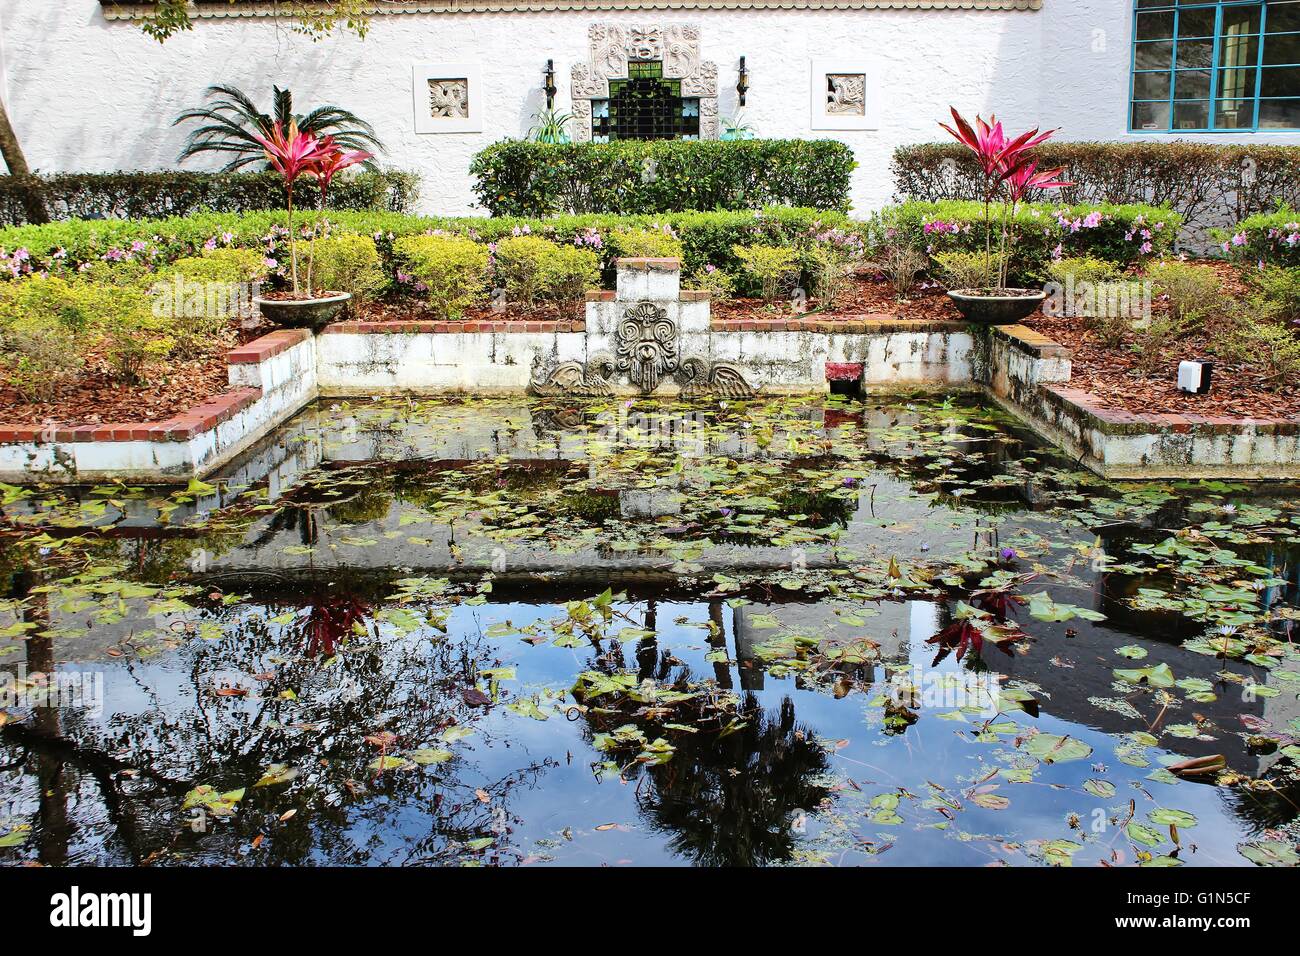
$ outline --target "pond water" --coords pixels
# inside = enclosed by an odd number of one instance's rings
[[[235,465],[186,489],[0,487],[0,673],[0,861],[57,864],[879,865],[1295,865],[1300,809],[1299,505],[1294,488],[1220,483],[1109,484],[1073,466],[997,410],[969,401],[914,398],[788,398],[709,407],[622,401],[576,407],[519,400],[361,401],[313,406]]]

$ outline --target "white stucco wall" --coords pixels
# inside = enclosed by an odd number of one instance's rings
[[[1129,0],[1047,0],[1042,11],[908,10],[729,10],[377,15],[367,40],[343,34],[314,43],[267,19],[206,19],[160,46],[131,22],[105,20],[97,0],[0,1],[0,45],[5,98],[31,165],[42,171],[170,168],[186,133],[169,125],[176,112],[199,101],[207,84],[234,83],[266,102],[273,83],[294,89],[300,109],[331,101],[352,109],[371,121],[388,147],[385,162],[423,175],[423,208],[430,213],[466,213],[474,210],[468,165],[474,152],[499,138],[523,135],[544,99],[540,87],[545,60],[555,59],[560,108],[567,106],[569,66],[587,55],[587,24],[599,19],[632,23],[691,22],[701,26],[703,58],[718,62],[721,115],[736,112],[736,62],[743,53],[752,72],[746,115],[761,136],[839,138],[853,146],[860,164],[852,188],[855,209],[864,214],[890,199],[889,157],[896,145],[939,138],[937,124],[951,102],[965,112],[993,111],[1013,125],[1062,126],[1065,138],[1124,138],[1131,21]],[[861,132],[812,131],[809,118],[810,60],[817,57],[874,60],[884,83],[881,129]],[[413,131],[411,65],[435,61],[479,63],[486,99],[483,133],[418,135]],[[1300,134],[1257,138],[1300,143]]]

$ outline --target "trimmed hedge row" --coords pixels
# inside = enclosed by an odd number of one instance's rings
[[[1036,148],[1034,154],[1044,168],[1066,166],[1066,178],[1076,184],[1061,191],[1061,201],[1072,204],[1096,203],[1166,205],[1182,215],[1185,225],[1200,230],[1234,224],[1252,215],[1275,209],[1280,202],[1300,209],[1300,146],[1226,145],[1177,141],[1114,143],[1052,141]],[[892,167],[897,198],[930,201],[973,199],[980,197],[979,170],[970,152],[956,142],[904,146],[894,152]]]
[[[1167,209],[1137,204],[1068,206],[1045,203],[1018,206],[1015,219],[1017,242],[1012,255],[1013,274],[1029,280],[1043,280],[1050,260],[1068,257],[1094,257],[1126,267],[1148,257],[1169,254],[1183,222],[1179,215]],[[904,237],[905,241],[932,254],[954,251],[976,252],[986,249],[983,203],[970,201],[911,202],[887,209],[881,215],[882,222]],[[1000,239],[1002,208],[996,205],[992,212],[992,245],[996,252]]]
[[[0,225],[27,224],[33,195],[42,197],[51,220],[86,219],[152,219],[189,215],[204,210],[233,213],[285,207],[283,179],[275,172],[224,173],[183,171],[129,172],[103,173],[61,173],[26,177],[0,176]],[[331,207],[346,210],[381,210],[404,213],[412,210],[418,197],[418,175],[399,171],[366,172],[337,178],[331,188]],[[313,188],[297,190],[295,199],[309,209],[318,204],[319,196]]]
[[[380,212],[331,211],[328,218],[334,230],[373,236],[391,276],[396,269],[392,243],[400,237],[438,231],[466,236],[487,243],[517,235],[535,235],[596,250],[606,264],[618,253],[617,232],[668,227],[682,242],[685,271],[691,273],[709,264],[728,270],[740,269],[732,246],[758,243],[785,244],[834,229],[853,230],[856,226],[840,213],[776,206],[760,211],[688,212],[646,216],[587,215],[540,219],[505,217],[483,218],[422,217]],[[46,270],[55,272],[74,271],[89,263],[134,261],[154,266],[197,253],[206,246],[241,246],[261,248],[270,259],[281,257],[285,243],[284,214],[274,210],[238,215],[208,213],[161,220],[123,221],[74,221],[0,229],[0,276]]]
[[[509,140],[493,144],[475,155],[470,169],[479,203],[494,216],[538,216],[601,213],[629,215],[673,212],[754,209],[777,205],[848,212],[850,180],[856,162],[849,146],[834,140],[755,140],[739,141],[627,141],[555,145]]]

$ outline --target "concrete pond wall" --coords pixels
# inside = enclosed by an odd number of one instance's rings
[[[834,316],[773,314],[769,317],[713,317],[707,295],[681,288],[678,260],[620,259],[615,290],[589,293],[582,318],[549,321],[339,322],[314,335],[304,330],[276,331],[229,353],[229,391],[166,421],[51,428],[0,425],[0,482],[86,483],[115,480],[180,484],[229,465],[317,398],[449,393],[520,394],[559,399],[644,395],[725,401],[765,395],[923,388],[981,390],[1097,474],[1113,478],[1300,478],[1300,419],[1249,420],[1161,414],[1139,415],[1106,407],[1101,398],[1070,387],[1072,365],[1069,350],[1024,326],[981,328],[959,322],[900,320],[887,315]]]

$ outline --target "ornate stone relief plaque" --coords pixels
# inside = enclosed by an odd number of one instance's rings
[[[879,128],[879,115],[883,96],[878,72],[871,63],[818,59],[811,63],[810,90],[810,128],[814,130],[870,130]]]
[[[478,132],[482,130],[480,74],[478,68],[467,64],[416,64],[413,69],[414,123],[417,134]]]

